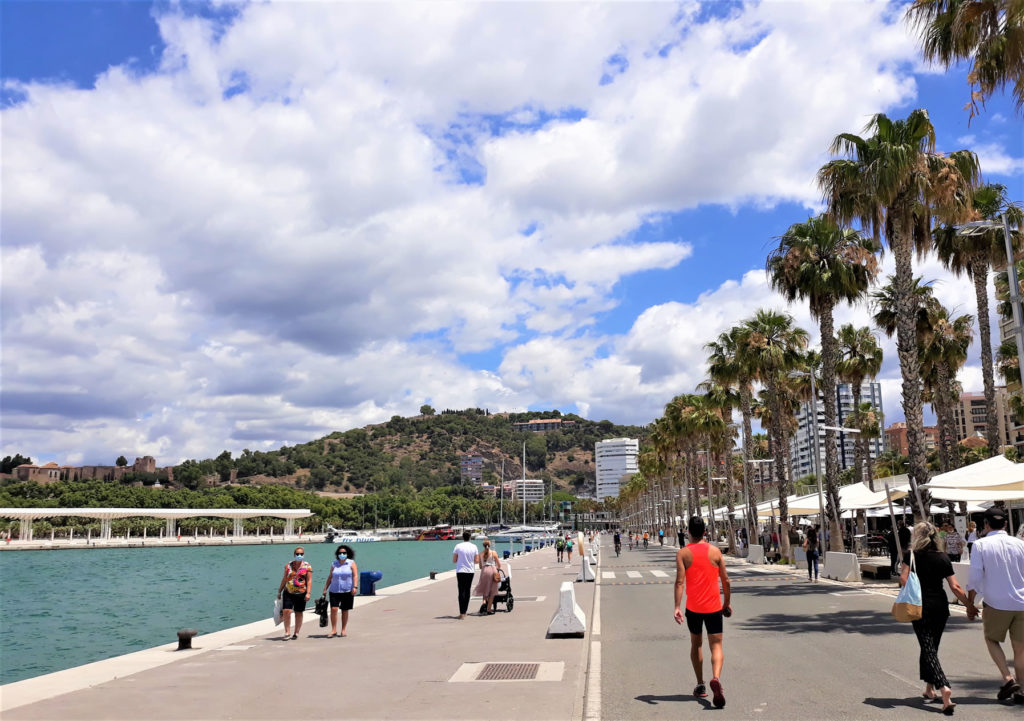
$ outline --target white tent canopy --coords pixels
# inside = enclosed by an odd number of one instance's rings
[[[974,502],[1003,501],[1013,501],[1024,500],[1024,490],[987,490],[948,488],[939,487],[933,488],[926,486],[934,499],[940,500]]]
[[[939,487],[946,488],[1001,491],[1024,490],[1024,464],[1017,464],[1000,455],[933,477],[925,487],[931,490]]]

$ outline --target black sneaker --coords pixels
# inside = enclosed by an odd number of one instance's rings
[[[699,698],[707,698],[707,693],[705,684],[702,683],[697,685],[694,689],[693,693],[694,697]]]

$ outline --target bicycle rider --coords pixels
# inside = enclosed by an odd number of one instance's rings
[[[621,552],[621,537],[619,531],[615,531],[613,538],[614,548],[617,556],[619,556]]]

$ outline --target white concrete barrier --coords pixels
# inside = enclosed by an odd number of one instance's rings
[[[825,554],[825,562],[821,572],[824,577],[842,581],[861,581],[861,576],[859,563],[856,554],[830,551]]]
[[[559,636],[563,635],[584,636],[586,623],[584,612],[576,602],[573,584],[565,580],[560,586],[559,605],[548,627],[548,635]]]
[[[587,556],[583,556],[581,560],[581,568],[576,580],[578,582],[595,581],[595,575],[591,567],[590,560]]]
[[[747,558],[747,562],[751,564],[764,564],[765,562],[764,546],[756,544],[750,544]]]
[[[807,569],[808,565],[807,562],[806,553],[801,546],[791,546],[794,554],[795,564],[795,568]]]
[[[970,563],[954,562],[953,566],[955,578],[963,590],[966,595],[968,593],[967,586],[970,570]],[[948,601],[952,603],[958,603],[957,599],[949,588],[948,584],[943,581],[943,588],[945,589]],[[976,605],[981,608],[980,592],[976,598]]]

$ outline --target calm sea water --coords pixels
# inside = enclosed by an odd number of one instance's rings
[[[177,629],[191,627],[206,633],[269,618],[284,564],[291,560],[293,545],[271,545],[0,552],[0,685],[175,641]],[[451,556],[455,542],[412,542],[355,543],[356,562],[360,571],[380,570],[384,573],[378,589],[429,575],[430,570],[452,570]],[[305,546],[306,557],[314,568],[314,591],[320,590],[337,544],[316,543]]]

